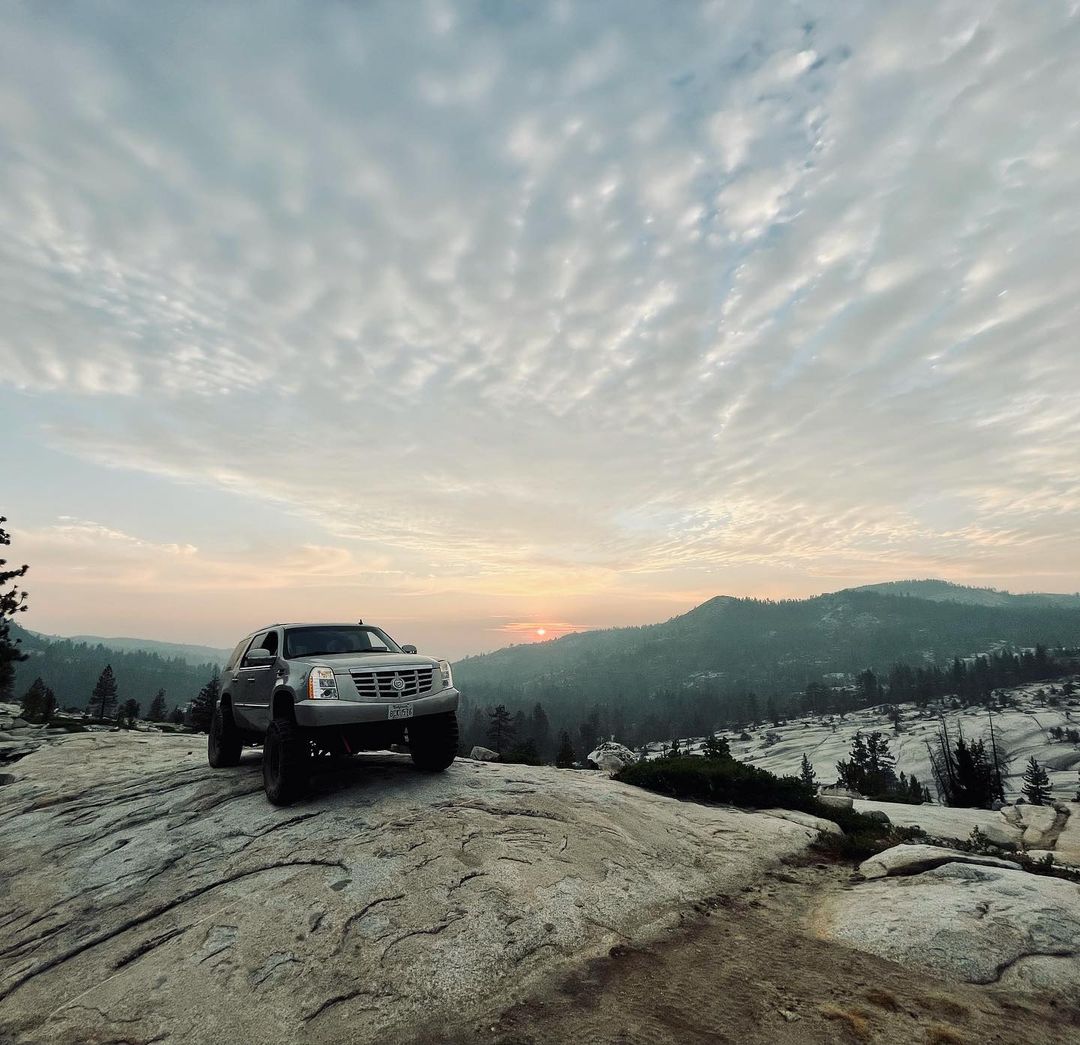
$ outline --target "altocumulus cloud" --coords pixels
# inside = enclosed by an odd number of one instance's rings
[[[349,548],[375,549],[381,574],[421,588],[433,574],[466,591],[613,589],[632,575],[759,567],[832,578],[916,574],[1080,584],[1079,202],[1080,20],[1075,3],[643,3],[220,5],[18,5],[7,10],[0,48],[0,364],[4,383],[35,398],[43,441],[87,461],[231,489],[244,487],[243,462],[273,461],[252,492],[306,519],[314,552],[280,560],[285,573],[318,577],[325,561],[362,573]],[[41,537],[63,543],[95,536],[82,525]],[[214,583],[231,576],[227,563],[204,559]],[[110,530],[110,554],[139,552]]]

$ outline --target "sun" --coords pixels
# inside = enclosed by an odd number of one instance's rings
[[[546,629],[542,627],[536,629],[536,636],[542,637],[546,635]]]

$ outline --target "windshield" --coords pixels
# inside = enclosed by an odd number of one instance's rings
[[[402,653],[400,647],[381,629],[370,626],[313,626],[286,629],[285,634],[284,655],[287,659],[325,655],[364,653]]]

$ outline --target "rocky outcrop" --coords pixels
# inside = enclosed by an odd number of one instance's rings
[[[620,743],[613,741],[608,741],[602,743],[587,756],[587,761],[590,765],[613,774],[638,761],[638,755]]]
[[[478,745],[474,745],[470,751],[469,757],[473,760],[487,762],[496,762],[500,760],[500,756],[497,751]]]
[[[53,732],[46,727],[32,724],[21,717],[21,708],[17,705],[2,703],[0,707],[0,765],[14,763],[35,751],[49,740]]]
[[[992,866],[1020,870],[1020,865],[1014,861],[928,845],[903,844],[895,846],[864,861],[859,867],[859,871],[867,880],[899,875],[917,874],[950,863],[965,863],[986,866]]]
[[[979,865],[953,860],[920,873],[867,881],[824,901],[817,918],[817,930],[823,936],[901,963],[929,968],[974,983],[1005,983],[1019,987],[1075,992],[1080,986],[1080,887],[1071,881],[1036,875],[1008,867]]]
[[[250,751],[236,770],[209,770],[201,737],[101,732],[60,738],[9,767],[15,779],[0,790],[0,1040],[67,1045],[89,1041],[279,1042],[384,1041],[502,1009],[542,977],[620,944],[648,939],[700,898],[736,892],[817,835],[813,827],[772,816],[677,802],[611,781],[602,775],[461,760],[444,775],[421,775],[404,755],[369,756],[322,776],[310,801],[283,810],[268,805],[262,793],[260,755]]]

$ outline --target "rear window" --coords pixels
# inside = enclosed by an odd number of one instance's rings
[[[401,648],[380,629],[372,626],[312,626],[287,629],[285,633],[284,654],[285,658],[293,658],[352,653],[401,653]]]

